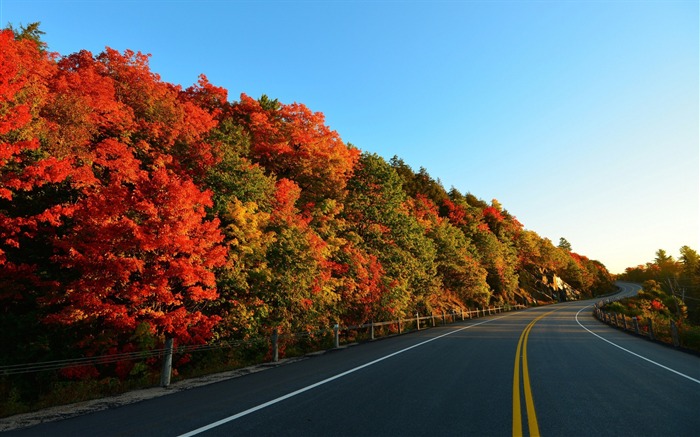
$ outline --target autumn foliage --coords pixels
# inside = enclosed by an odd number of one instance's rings
[[[559,248],[526,229],[495,200],[489,204],[454,189],[448,192],[423,169],[416,173],[397,158],[390,161],[348,145],[325,124],[324,116],[299,103],[285,104],[264,96],[257,100],[242,93],[238,101],[228,101],[228,91],[210,83],[204,76],[188,89],[165,82],[149,68],[148,54],[108,49],[97,55],[84,51],[64,56],[47,52],[38,40],[11,30],[0,31],[0,327],[4,333],[2,363],[19,363],[88,355],[107,355],[161,345],[170,336],[180,345],[269,335],[272,330],[296,333],[335,323],[352,324],[447,308],[553,299],[523,287],[525,276],[558,275],[587,296],[609,286],[610,278],[604,266]],[[65,369],[64,377],[96,377],[105,372],[124,377],[134,371],[133,364],[121,363],[99,369]]]

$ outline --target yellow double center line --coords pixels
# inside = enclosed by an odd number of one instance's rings
[[[512,433],[513,437],[518,437],[523,436],[521,409],[520,378],[520,365],[522,357],[523,390],[526,405],[528,429],[530,437],[540,436],[540,434],[531,390],[527,357],[527,343],[530,331],[535,324],[541,319],[555,311],[551,311],[538,317],[531,321],[523,331],[521,335],[517,346],[515,359],[513,385],[513,422]]]

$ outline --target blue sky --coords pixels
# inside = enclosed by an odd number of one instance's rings
[[[285,103],[299,102],[325,114],[327,122],[346,142],[389,159],[396,154],[416,170],[423,167],[444,185],[489,201],[495,198],[527,227],[556,243],[564,236],[577,252],[604,263],[613,273],[652,260],[660,247],[676,257],[682,244],[700,250],[699,1],[200,1],[0,0],[0,23],[17,25],[40,21],[50,50],[66,55],[85,48],[97,54],[106,46],[151,53],[151,69],[169,82],[190,86],[202,72],[214,84],[228,88],[230,100],[238,100],[241,92],[257,98],[264,93]]]

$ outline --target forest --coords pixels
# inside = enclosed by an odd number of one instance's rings
[[[663,315],[666,320],[673,319],[680,324],[688,324],[700,327],[700,254],[689,246],[685,245],[678,250],[680,255],[677,260],[663,249],[657,250],[654,260],[635,267],[628,267],[619,278],[628,281],[643,284],[643,293],[627,302],[632,310],[627,312],[633,315],[641,315],[647,309],[651,313]],[[700,347],[700,334],[697,342]]]
[[[539,304],[606,293],[615,288],[605,265],[574,252],[564,237],[556,244],[526,228],[495,199],[487,202],[470,193],[445,188],[422,167],[417,172],[398,157],[388,160],[344,142],[325,122],[324,115],[298,103],[284,103],[264,95],[256,99],[242,93],[236,101],[202,74],[196,84],[186,87],[165,82],[149,68],[149,55],[107,48],[97,55],[86,51],[65,55],[50,52],[36,23],[19,29],[7,28],[0,32],[0,332],[0,366],[93,356],[106,356],[162,346],[166,338],[174,338],[177,345],[196,345],[289,332],[307,331],[334,324],[349,325],[410,314],[504,303]],[[122,360],[108,365],[67,367],[49,378],[49,384],[70,380],[124,380],[143,370],[136,361]],[[6,395],[12,383],[2,376],[0,391]]]
[[[636,334],[680,348],[696,354],[700,352],[700,255],[693,249],[684,244],[679,251],[681,257],[677,260],[663,249],[657,250],[655,259],[645,264],[627,268],[618,278],[624,280],[641,284],[641,290],[633,296],[611,301],[607,300],[599,303],[596,313],[598,318],[619,328],[632,331]]]

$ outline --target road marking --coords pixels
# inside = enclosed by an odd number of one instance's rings
[[[627,349],[611,341],[606,339],[599,335],[595,333],[583,325],[579,320],[579,314],[586,309],[591,307],[593,305],[590,305],[583,308],[576,313],[575,318],[576,322],[585,330],[591,334],[608,343],[622,350],[639,358],[664,369],[698,384],[700,384],[700,380],[697,379],[668,367],[652,360]]]
[[[183,434],[177,437],[190,437],[201,433],[235,420],[255,412],[293,397],[363,369],[395,356],[439,339],[462,331],[477,326],[492,322],[509,316],[508,315],[490,319],[461,328],[430,339],[387,355],[323,380],[277,398],[233,415]]]
[[[544,317],[558,310],[558,309],[541,315],[530,322],[522,332],[516,350],[513,383],[513,410],[512,408],[513,420],[512,433],[513,437],[519,437],[523,435],[521,408],[520,375],[520,363],[522,360],[523,386],[523,391],[525,399],[529,436],[536,436],[540,435],[531,388],[527,356],[527,344],[530,332],[535,324]]]

